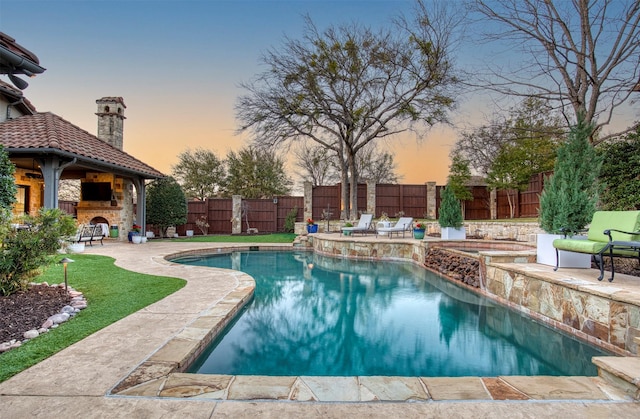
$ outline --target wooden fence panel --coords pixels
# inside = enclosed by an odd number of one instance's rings
[[[465,211],[464,218],[467,220],[483,220],[490,219],[490,192],[485,186],[472,186],[471,191],[474,199],[463,202]]]
[[[180,235],[186,234],[186,230],[193,230],[195,234],[202,234],[200,229],[196,225],[196,220],[202,217],[207,217],[207,205],[206,201],[189,201],[187,204],[187,223],[182,225],[176,226],[176,232]]]
[[[304,211],[304,197],[292,197],[288,196],[286,197],[278,197],[277,208],[277,232],[283,232],[285,229],[285,223],[287,215],[296,208],[296,217],[295,221],[299,222],[303,221]]]
[[[423,218],[426,211],[427,195],[426,185],[407,185],[385,184],[376,185],[376,216],[380,216],[384,212],[391,217],[396,217],[398,213],[402,211],[404,215],[416,218]]]
[[[511,191],[515,205],[514,218],[537,217],[539,209],[539,197],[542,192],[544,185],[544,178],[552,173],[549,172],[537,174],[532,176],[527,190],[523,192]],[[510,217],[510,213],[507,192],[500,189],[497,193],[497,219],[505,219]]]
[[[327,210],[332,213],[331,219],[336,220],[340,219],[341,205],[341,196],[340,198],[341,187],[339,183],[338,185],[328,186],[317,186],[313,188],[312,205],[312,216],[315,221],[318,221],[322,219],[323,210]]]
[[[398,185],[388,184],[378,184],[376,187],[376,214],[374,214],[375,218],[379,218],[383,212],[392,217],[397,213],[399,206],[399,196]]]
[[[242,199],[242,233],[246,232],[248,228],[257,228],[259,232],[273,232],[277,230],[277,221],[275,204],[274,204],[272,199]]]
[[[232,234],[232,225],[231,220],[233,216],[233,206],[231,198],[216,198],[214,199],[207,199],[207,215],[209,227],[208,232],[210,234]]]
[[[400,185],[400,207],[397,212],[403,211],[404,215],[418,219],[425,218],[427,202],[427,191],[425,185]]]
[[[544,186],[544,180],[545,176],[551,173],[540,173],[532,176],[527,190],[521,193],[520,204],[520,217],[537,217],[539,210],[539,198]]]

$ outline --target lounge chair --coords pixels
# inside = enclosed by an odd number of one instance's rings
[[[383,233],[387,234],[391,238],[394,233],[398,234],[402,233],[403,237],[404,237],[406,231],[411,231],[413,223],[413,217],[401,217],[393,226],[389,227],[381,227],[376,230],[376,235]]]
[[[341,230],[346,236],[348,232],[353,233],[359,232],[363,234],[363,235],[369,232],[375,232],[371,228],[372,218],[373,220],[373,214],[362,214],[357,225],[352,227],[342,227]]]

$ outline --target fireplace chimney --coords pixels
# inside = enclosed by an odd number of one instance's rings
[[[125,105],[122,97],[104,97],[95,101],[99,107],[96,114],[98,117],[98,124],[97,137],[101,140],[121,150],[123,149],[123,123],[125,118],[124,113]]]

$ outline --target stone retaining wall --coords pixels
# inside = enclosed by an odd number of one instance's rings
[[[477,258],[470,254],[460,258],[462,252],[452,249],[445,268],[429,267],[434,271],[449,275],[450,279],[465,282],[464,286],[537,319],[620,355],[638,354],[638,347],[633,338],[640,336],[640,301],[616,289],[573,278],[569,275],[558,275],[553,272],[535,269],[535,250],[496,250],[480,251]],[[483,240],[450,242],[379,238],[375,240],[356,240],[336,234],[328,235],[310,235],[302,238],[302,245],[311,246],[318,253],[336,256],[364,259],[405,259],[428,266],[426,259],[429,249],[441,246],[471,247],[475,245],[493,245],[497,247],[522,246],[517,244],[489,243]],[[470,274],[470,263],[478,270],[479,278]],[[476,266],[469,259],[480,260]]]
[[[488,222],[476,221],[463,223],[468,237],[480,238],[486,240],[511,240],[520,242],[535,243],[537,237],[536,235],[544,232],[539,226],[537,222],[520,222],[516,221],[500,220],[500,222]],[[427,235],[440,235],[440,225],[435,221],[427,221]],[[342,221],[329,221],[329,232],[338,233],[344,224]],[[299,222],[295,224],[295,234],[306,234],[306,222]],[[322,233],[327,232],[327,221],[318,221],[318,232]]]
[[[621,354],[630,353],[638,356],[638,346],[633,338],[640,336],[640,301],[633,301],[633,297],[625,298],[624,292],[619,292],[611,288],[599,287],[591,282],[578,280],[568,275],[556,280],[541,272],[527,272],[526,266],[495,264],[489,264],[486,268],[486,290],[489,294],[497,297],[501,302],[530,315],[536,316],[555,327],[579,336],[592,343]]]

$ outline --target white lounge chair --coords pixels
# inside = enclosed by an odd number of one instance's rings
[[[393,226],[389,227],[381,227],[376,230],[376,235],[380,233],[385,233],[391,238],[393,233],[400,234],[401,232],[404,238],[405,231],[411,231],[413,222],[413,217],[401,217]]]
[[[357,226],[349,227],[342,227],[341,230],[345,235],[347,232],[354,233],[359,232],[363,234],[370,232],[375,232],[371,228],[372,218],[373,220],[373,214],[362,214],[360,218]]]

